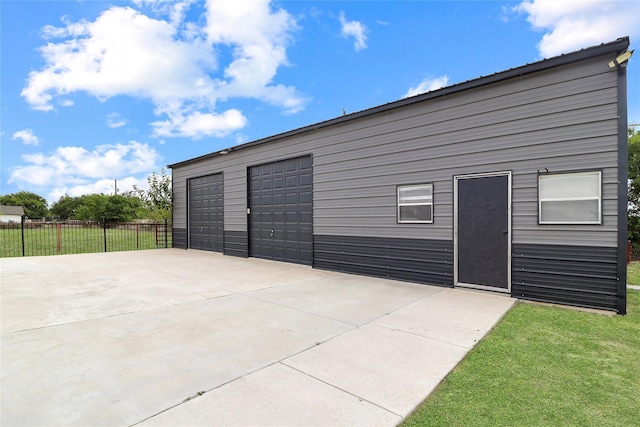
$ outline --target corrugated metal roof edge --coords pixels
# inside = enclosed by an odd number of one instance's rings
[[[328,127],[349,121],[377,114],[470,89],[494,83],[521,75],[533,73],[602,55],[615,52],[619,54],[629,47],[630,42],[628,36],[610,42],[572,52],[521,66],[463,82],[425,93],[402,99],[306,126],[239,145],[230,147],[180,162],[168,165],[168,168],[174,168],[221,155],[228,155],[232,152],[240,150]]]

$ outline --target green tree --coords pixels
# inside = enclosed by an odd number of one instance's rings
[[[26,217],[33,219],[38,219],[45,218],[49,212],[48,203],[45,198],[34,193],[25,191],[21,191],[16,193],[0,196],[0,204],[14,206],[23,206]]]
[[[61,219],[77,219],[77,209],[84,205],[87,196],[71,197],[65,194],[57,201],[51,206],[50,211],[52,215]]]
[[[148,219],[157,220],[170,220],[172,216],[172,191],[171,176],[167,175],[165,169],[162,169],[160,174],[154,172],[147,178],[148,190],[145,191],[134,185],[133,190],[126,194],[137,197],[142,201],[142,209],[138,216]]]
[[[634,131],[631,127],[628,131],[629,138],[628,139],[628,238],[631,242],[635,253],[640,252],[640,131]]]
[[[84,196],[84,203],[76,209],[76,219],[100,222],[104,220],[110,221],[121,222],[129,221],[136,218],[136,214],[142,205],[141,201],[136,197],[128,195],[115,195],[94,194]]]

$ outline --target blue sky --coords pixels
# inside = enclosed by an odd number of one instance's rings
[[[22,190],[33,191],[53,202],[64,194],[114,193],[114,180],[118,180],[118,191],[127,191],[135,184],[144,188],[147,176],[170,164],[207,153],[339,116],[344,110],[349,113],[576,50],[630,35],[632,50],[640,37],[640,2],[591,0],[457,1],[307,1],[208,0],[58,1],[0,1],[0,56],[1,160],[0,195]],[[628,70],[629,123],[640,123],[640,55],[630,59]]]

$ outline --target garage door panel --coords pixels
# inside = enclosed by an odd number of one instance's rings
[[[287,241],[290,241],[295,242],[300,240],[300,232],[297,230],[287,230],[286,233],[286,237]]]
[[[265,179],[261,181],[260,185],[262,190],[266,190],[271,189],[272,184],[272,180],[270,179]]]
[[[300,242],[311,243],[313,242],[313,234],[311,230],[301,230],[299,233],[299,238]]]
[[[190,179],[189,182],[189,247],[195,249],[218,251],[222,251],[223,247],[224,210],[223,185],[223,180],[222,173],[208,176]]]
[[[287,177],[285,182],[286,188],[297,187],[298,183],[297,177],[293,176],[289,177]]]
[[[312,168],[312,157],[310,156],[300,157],[299,160],[300,170],[311,170]]]
[[[301,204],[310,204],[312,200],[312,194],[310,191],[306,191],[304,192],[300,192],[299,195],[299,200]]]
[[[251,212],[249,217],[250,243],[250,255],[270,259],[307,264],[312,264],[312,158],[307,157],[291,159],[266,165],[253,166],[248,176],[253,177],[259,173],[261,180],[250,179],[250,194]]]
[[[305,187],[310,186],[312,181],[312,177],[311,174],[300,175],[300,185],[301,187]]]
[[[299,219],[300,223],[305,224],[311,224],[312,222],[312,213],[306,212],[300,212],[300,215]]]

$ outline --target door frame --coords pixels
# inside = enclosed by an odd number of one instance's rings
[[[496,292],[507,293],[511,293],[512,263],[512,222],[512,171],[501,171],[499,172],[469,174],[455,175],[453,178],[454,183],[453,218],[454,225],[453,229],[454,239],[454,287],[458,287],[471,288]],[[467,179],[493,177],[495,176],[507,176],[507,215],[508,221],[507,228],[509,237],[507,240],[507,288],[500,288],[475,284],[461,283],[458,282],[458,251],[459,247],[458,236],[458,180]]]

